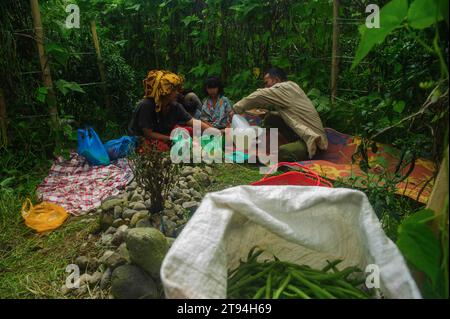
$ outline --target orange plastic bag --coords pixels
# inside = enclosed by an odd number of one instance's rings
[[[69,215],[66,210],[62,207],[52,203],[48,202],[43,202],[39,204],[34,206],[28,198],[24,204],[23,204],[21,213],[26,225],[40,233],[56,229],[57,228],[62,225]]]

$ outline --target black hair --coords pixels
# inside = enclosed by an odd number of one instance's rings
[[[207,88],[218,88],[218,94],[220,95],[224,93],[224,89],[223,85],[218,77],[214,76],[210,76],[205,80],[204,87],[204,93],[208,96]]]
[[[265,73],[265,74],[269,74],[269,76],[273,78],[277,77],[283,82],[288,80],[287,76],[285,72],[285,71],[280,68],[276,67],[270,67]]]

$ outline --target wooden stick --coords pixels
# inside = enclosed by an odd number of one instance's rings
[[[104,84],[102,87],[105,100],[105,105],[107,109],[111,109],[111,102],[110,97],[107,92],[106,81],[106,74],[104,64],[102,59],[99,41],[96,29],[96,23],[93,19],[90,24],[91,30],[92,35],[96,53],[98,66],[101,80]]]
[[[44,85],[48,89],[47,100],[51,117],[52,124],[55,128],[59,128],[58,113],[56,102],[56,98],[53,86],[51,74],[47,55],[46,57],[44,46],[44,34],[41,19],[38,0],[30,0],[31,8],[32,10],[33,24],[36,36],[35,39],[38,49],[41,68]]]
[[[7,136],[7,127],[6,108],[6,104],[3,91],[0,87],[0,148],[6,148],[7,146],[8,141]]]
[[[332,47],[332,53],[331,76],[331,102],[333,106],[335,103],[335,98],[337,94],[337,87],[338,67],[339,35],[339,24],[338,20],[339,12],[339,0],[333,0],[333,24]]]

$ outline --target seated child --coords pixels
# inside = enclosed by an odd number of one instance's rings
[[[228,98],[224,96],[223,91],[223,87],[220,81],[217,77],[212,76],[207,78],[205,82],[204,89],[207,96],[203,103],[202,109],[201,120],[208,123],[212,126],[218,129],[223,130],[229,125],[231,120],[232,114],[232,107],[231,103]]]

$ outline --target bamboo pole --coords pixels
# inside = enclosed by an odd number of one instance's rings
[[[338,21],[339,11],[339,0],[333,0],[333,24],[332,47],[332,52],[331,75],[331,102],[333,106],[335,103],[335,98],[337,94],[337,89],[338,67],[338,62],[339,40],[339,25]]]
[[[90,24],[91,30],[92,35],[95,49],[97,58],[97,62],[101,80],[104,84],[103,83],[102,88],[105,100],[105,104],[107,109],[111,109],[111,102],[110,97],[108,94],[106,84],[106,74],[104,65],[101,53],[99,41],[96,28],[96,23],[93,19]]]
[[[55,128],[59,128],[58,113],[56,102],[56,98],[54,90],[53,85],[48,59],[45,53],[44,44],[44,34],[41,19],[38,0],[30,0],[32,12],[33,23],[35,35],[35,39],[38,49],[41,68],[44,86],[47,88],[48,92],[47,97],[47,101],[51,117],[52,124]]]
[[[7,127],[6,108],[6,104],[4,94],[2,89],[0,87],[0,148],[6,148],[7,146],[8,141],[7,136]]]

